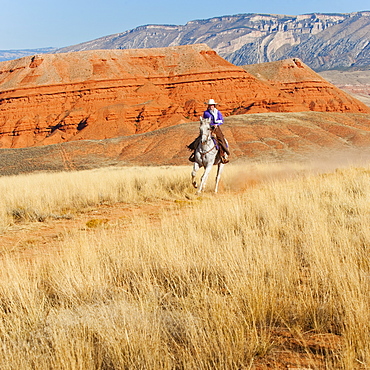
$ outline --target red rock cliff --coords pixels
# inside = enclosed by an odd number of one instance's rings
[[[284,90],[281,84],[272,85],[253,76],[240,67],[231,64],[219,56],[210,48],[203,44],[169,48],[126,50],[107,50],[36,56],[0,63],[0,148],[16,148],[51,144],[74,140],[111,138],[147,132],[185,122],[198,120],[205,107],[204,102],[212,97],[223,105],[219,107],[226,116],[237,113],[290,112],[304,111],[313,108],[297,95],[288,90]],[[338,97],[328,94],[322,104],[316,104],[314,108],[324,110]],[[346,111],[358,112],[362,109],[355,105],[346,104]]]
[[[299,111],[303,109],[278,90],[260,81],[239,67],[230,64],[205,45],[192,45],[170,48],[127,50],[112,50],[94,51],[27,57],[12,61],[0,63],[0,146],[4,148],[12,148],[51,144],[80,139],[101,139],[146,132],[184,122],[198,119],[205,107],[204,102],[211,97],[222,103],[222,110],[225,115],[231,114],[242,107],[249,107],[248,112],[289,111]]]
[[[323,78],[297,58],[273,62],[249,65],[242,66],[245,70],[253,75],[257,78],[279,89],[291,97],[297,103],[302,103],[309,111],[332,112],[357,113],[370,113],[369,107],[329,82]]]

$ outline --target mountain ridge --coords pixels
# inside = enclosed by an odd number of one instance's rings
[[[370,66],[370,11],[361,11],[350,13],[312,13],[297,15],[245,13],[233,15],[225,15],[207,19],[191,20],[184,25],[158,24],[143,25],[123,32],[104,36],[90,41],[53,50],[60,53],[86,50],[154,48],[205,43],[222,57],[236,65],[254,64],[292,58],[298,58],[315,71],[351,67]],[[37,53],[47,52],[37,48]],[[0,51],[0,61],[3,55],[4,51]]]
[[[55,47],[47,47],[45,48],[26,49],[10,50],[0,50],[0,62],[5,61],[22,58],[23,57],[31,55],[40,54],[52,53],[59,49]]]
[[[97,49],[130,49],[173,46],[200,43],[205,43],[219,54],[223,58],[236,65],[241,65],[268,62],[295,57],[299,58],[311,68],[317,71],[342,67],[370,65],[370,44],[368,35],[370,34],[370,11],[348,13],[313,13],[294,16],[250,13],[215,17],[207,19],[189,21],[184,25],[144,25],[124,32],[106,36],[93,40],[60,49],[56,52],[66,52]]]

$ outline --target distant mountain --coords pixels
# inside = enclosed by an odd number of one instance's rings
[[[26,56],[38,54],[51,53],[55,52],[58,48],[49,47],[47,48],[28,49],[14,50],[0,50],[0,61],[4,61],[16,59]]]
[[[195,20],[182,25],[145,25],[120,33],[106,36],[90,41],[79,44],[58,49],[54,48],[47,48],[23,50],[0,50],[0,61],[15,59],[29,55],[103,49],[129,49],[152,48],[205,43],[228,61],[236,65],[243,65],[261,63],[293,58],[300,58],[303,62],[316,71],[354,67],[370,66],[370,11],[360,11],[362,12],[325,14],[317,13],[293,16],[287,15],[263,14],[242,14],[218,17],[202,20]]]
[[[338,14],[323,14],[317,13],[294,16],[261,14],[242,14],[190,21],[185,25],[149,25],[141,26],[131,30],[60,49],[56,52],[67,52],[100,49],[128,49],[162,47],[202,43],[206,44],[231,63],[238,65],[261,63],[296,57],[300,58],[306,64],[317,71],[354,66],[363,66],[370,65],[370,10],[352,13]]]

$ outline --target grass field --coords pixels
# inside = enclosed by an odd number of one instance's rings
[[[219,195],[212,194],[210,178],[208,192],[197,198],[190,186],[190,171],[189,167],[130,168],[1,177],[0,226],[4,236],[13,224],[28,224],[63,218],[73,219],[77,214],[102,205],[131,204],[142,208],[149,202],[174,204],[171,210],[164,209],[156,220],[145,215],[135,217],[128,228],[117,222],[77,231],[67,230],[54,253],[28,258],[15,251],[2,250],[0,278],[0,369],[262,369],[266,368],[365,369],[370,367],[370,254],[370,166],[325,170],[294,164],[227,165]]]

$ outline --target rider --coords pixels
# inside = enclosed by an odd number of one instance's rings
[[[222,163],[229,163],[228,156],[230,154],[227,143],[221,130],[219,126],[224,123],[224,119],[222,114],[216,107],[217,103],[213,99],[209,99],[207,103],[207,110],[203,114],[203,118],[210,119],[210,125],[212,129],[212,134],[216,137],[219,148]],[[195,151],[198,143],[199,137],[191,143],[188,148]],[[194,161],[194,153],[190,156],[189,160]]]

